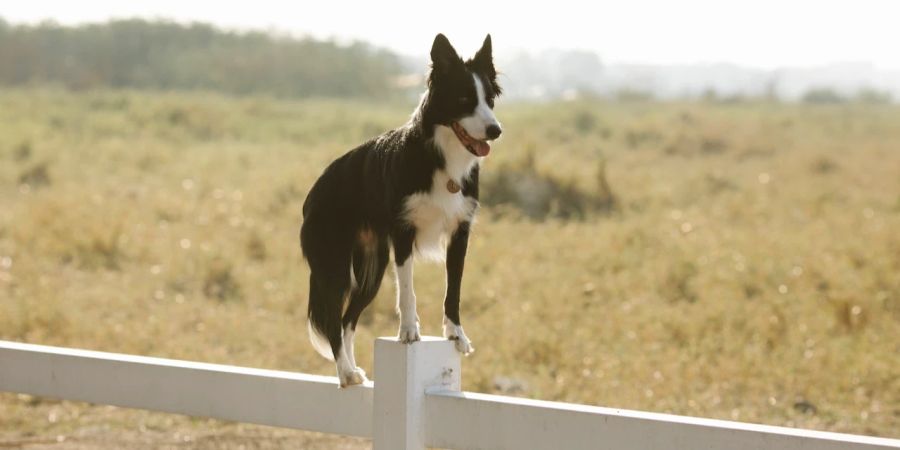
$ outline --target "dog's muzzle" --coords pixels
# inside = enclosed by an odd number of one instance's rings
[[[474,155],[480,157],[484,157],[488,155],[491,149],[490,144],[486,141],[476,139],[469,135],[465,129],[457,122],[452,122],[451,127],[459,140],[468,151]]]

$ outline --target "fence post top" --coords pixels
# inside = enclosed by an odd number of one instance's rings
[[[416,345],[425,343],[442,342],[453,342],[445,338],[434,336],[421,336],[421,340],[411,343],[401,343],[404,345]],[[401,344],[399,340],[395,335],[391,337],[379,337],[375,340],[378,341]]]

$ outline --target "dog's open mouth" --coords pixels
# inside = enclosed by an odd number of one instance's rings
[[[479,157],[483,157],[489,154],[491,147],[487,141],[476,139],[469,135],[465,129],[457,122],[452,122],[451,127],[459,140],[468,151],[474,155]]]

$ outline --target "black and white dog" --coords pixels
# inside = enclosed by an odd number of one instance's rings
[[[464,62],[444,35],[437,34],[431,50],[432,69],[427,81],[427,90],[407,124],[378,136],[343,155],[329,165],[310,190],[303,206],[303,223],[300,235],[303,253],[311,269],[308,320],[310,336],[316,351],[335,362],[341,387],[366,382],[365,372],[356,365],[353,348],[354,333],[360,314],[374,298],[381,284],[393,247],[397,289],[397,307],[400,315],[399,340],[408,343],[420,340],[420,335],[413,281],[413,254],[446,261],[447,284],[444,305],[443,333],[464,354],[472,353],[473,348],[461,325],[459,315],[460,287],[471,224],[478,205],[479,162],[491,151],[489,141],[500,137],[501,127],[493,112],[494,100],[501,92],[493,62],[490,34],[473,58]]]

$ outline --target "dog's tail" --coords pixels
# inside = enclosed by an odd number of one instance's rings
[[[311,206],[314,196],[311,192],[304,205],[304,221],[301,227],[300,238],[302,251],[310,267],[307,326],[310,340],[315,350],[325,358],[333,361],[342,344],[342,328],[341,323],[345,297],[349,289],[349,277],[350,257],[349,252],[339,252],[340,245],[335,245],[334,239],[324,239],[334,235],[328,227],[328,221],[318,220],[312,215]],[[334,267],[345,267],[342,271],[335,270]],[[343,270],[348,273],[342,277]]]
[[[334,361],[334,355],[330,344],[328,340],[316,327],[312,321],[311,316],[307,321],[309,337],[314,349],[322,356],[330,361]]]
[[[308,304],[308,329],[311,342],[316,351],[325,358],[333,361],[342,344],[342,313],[346,296],[349,286],[349,274],[347,280],[324,277],[321,272],[313,271],[310,277],[310,286]]]

